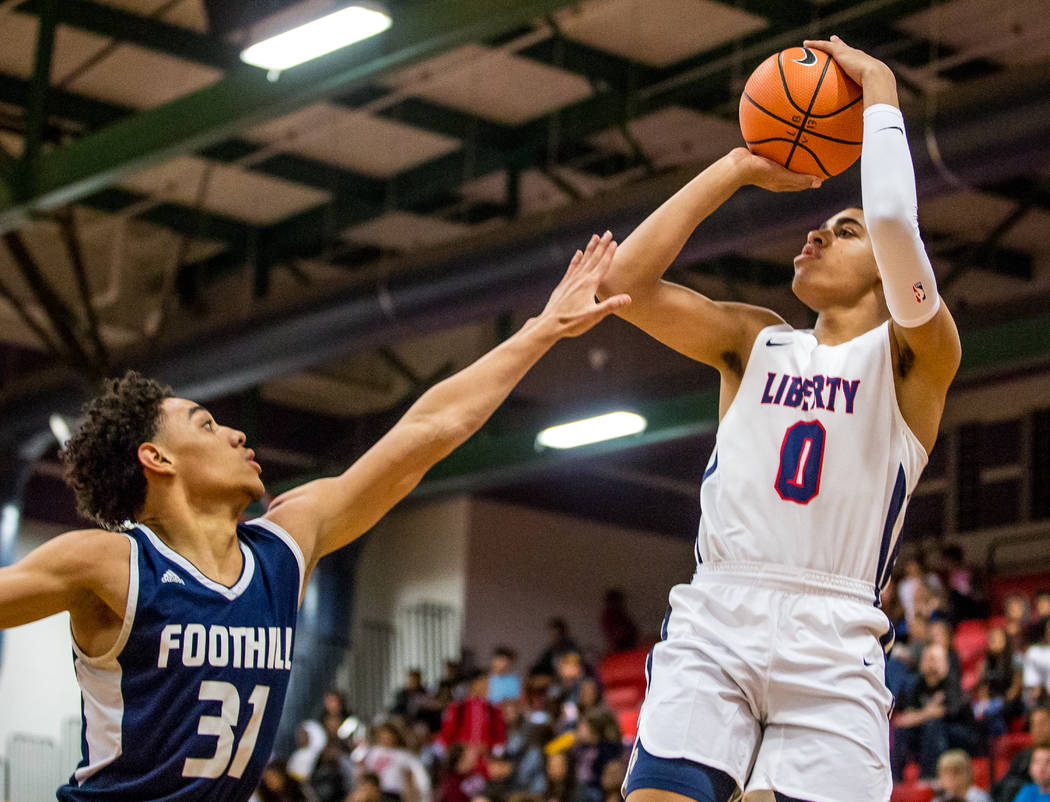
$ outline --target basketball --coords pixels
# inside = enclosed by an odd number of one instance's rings
[[[740,126],[747,146],[752,152],[772,160],[796,172],[828,177],[843,172],[860,157],[863,126],[862,88],[842,71],[836,62],[823,51],[795,46],[772,55],[756,68],[746,83],[739,105]]]

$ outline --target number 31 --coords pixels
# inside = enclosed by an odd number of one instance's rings
[[[234,778],[241,777],[254,751],[270,690],[269,686],[256,685],[248,699],[252,712],[231,762],[235,738],[233,728],[239,720],[240,700],[238,689],[231,682],[206,680],[201,682],[198,697],[201,701],[217,701],[221,703],[220,715],[202,715],[199,720],[197,731],[200,735],[217,736],[216,752],[209,758],[186,758],[182,773],[184,777],[217,778],[225,773]]]

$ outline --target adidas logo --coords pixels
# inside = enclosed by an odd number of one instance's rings
[[[181,585],[185,584],[182,578],[172,570],[168,569],[161,577],[161,583],[177,583]]]

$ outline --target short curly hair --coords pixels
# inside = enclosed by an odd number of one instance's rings
[[[78,512],[105,529],[120,530],[145,503],[147,485],[137,454],[138,446],[154,437],[159,427],[161,402],[174,394],[171,388],[134,371],[127,371],[123,377],[105,380],[103,392],[83,406],[83,424],[61,452],[67,484],[75,491]]]

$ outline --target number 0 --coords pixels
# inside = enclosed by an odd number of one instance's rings
[[[822,425],[818,421],[798,422],[787,429],[781,449],[779,468],[775,484],[776,490],[782,499],[802,504],[808,504],[819,492],[826,433]]]

